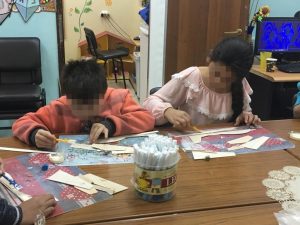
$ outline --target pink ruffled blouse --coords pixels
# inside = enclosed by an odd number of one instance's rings
[[[156,121],[156,125],[162,125],[168,121],[164,118],[164,112],[167,108],[172,107],[186,112],[191,116],[193,125],[202,125],[211,123],[228,121],[234,113],[231,107],[232,101],[231,93],[218,93],[211,90],[203,83],[201,72],[198,67],[190,67],[179,73],[173,75],[171,80],[155,93],[147,98],[143,104],[146,109],[152,113]],[[244,95],[244,111],[251,111],[250,104],[251,100],[250,96],[253,92],[249,84],[246,79],[243,79]]]

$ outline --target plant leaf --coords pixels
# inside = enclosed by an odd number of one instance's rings
[[[92,11],[92,9],[88,7],[84,8],[84,13],[88,13],[88,12]]]
[[[80,14],[80,10],[76,7],[75,8],[75,13]]]
[[[74,31],[77,32],[79,32],[79,29],[76,27],[74,27]]]
[[[81,26],[84,26],[84,22],[83,23],[82,21]]]
[[[87,6],[93,5],[92,4],[92,0],[91,0],[87,2],[86,5]]]

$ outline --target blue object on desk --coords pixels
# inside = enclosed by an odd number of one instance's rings
[[[48,164],[43,164],[41,170],[43,171],[47,171],[49,167]]]

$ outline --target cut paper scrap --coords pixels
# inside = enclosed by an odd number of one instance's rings
[[[148,132],[145,132],[137,134],[129,135],[119,136],[105,139],[101,139],[96,142],[100,144],[108,143],[117,142],[127,138],[133,137],[146,136],[153,134],[158,133],[158,131],[152,131]]]
[[[116,183],[105,179],[100,177],[93,174],[86,174],[81,176],[82,178],[83,176],[84,180],[92,184],[109,189],[113,192],[113,194],[123,191],[129,188],[126,188],[128,187]]]
[[[94,148],[104,151],[127,151],[133,153],[134,150],[133,147],[123,146],[118,145],[102,144],[92,144],[91,146]]]
[[[87,182],[79,177],[75,176],[72,175],[61,170],[58,170],[58,171],[46,179],[70,185],[81,188],[87,189],[89,190],[93,188],[93,184],[92,186],[89,182]]]
[[[263,136],[258,138],[257,138],[250,141],[241,145],[241,147],[253,149],[257,150],[260,147],[269,139],[269,137]]]
[[[235,139],[232,140],[227,142],[229,144],[242,144],[250,141],[253,137],[248,135],[246,136],[245,136]]]
[[[244,148],[240,145],[234,145],[236,146],[232,146],[226,149],[228,149],[228,151],[240,150],[238,149]]]
[[[134,153],[134,149],[127,149],[129,150],[125,150],[119,151],[120,150],[116,151],[113,151],[111,152],[113,156],[114,155],[129,154],[133,154]]]
[[[10,191],[17,196],[20,200],[24,201],[28,201],[27,200],[31,199],[31,196],[20,191],[15,188],[13,184],[12,186],[4,177],[0,177],[0,183],[1,183]]]
[[[97,150],[91,146],[93,145],[83,144],[78,143],[74,143],[69,147],[78,149],[91,150]]]
[[[36,153],[42,153],[47,154],[51,153],[50,154],[54,152],[52,151],[42,151],[30,149],[15,148],[5,147],[0,147],[0,150],[7,151],[12,151],[21,152]]]
[[[90,195],[95,194],[98,192],[94,186],[92,189],[87,189],[74,186],[75,188]]]
[[[289,133],[289,137],[294,140],[298,140],[299,142],[300,138],[300,132],[296,132],[292,131]]]
[[[111,195],[115,194],[114,193],[114,191],[108,188],[94,184],[89,178],[84,176],[85,175],[79,175],[80,178],[92,184],[94,188],[94,189],[102,191],[107,193]]]
[[[226,157],[230,157],[235,156],[237,155],[233,152],[220,152],[212,153],[196,151],[192,151],[193,157],[195,160],[200,159],[215,158]]]
[[[208,131],[210,132],[205,132],[205,131],[200,134],[199,133],[195,134],[190,134],[189,137],[193,142],[193,143],[197,143],[201,142],[201,138],[209,136],[222,135],[236,135],[249,133],[249,132],[254,130],[252,129],[241,129],[243,130],[238,130],[222,131],[214,132]]]

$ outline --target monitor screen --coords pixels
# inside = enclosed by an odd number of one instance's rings
[[[255,42],[255,48],[254,50],[256,54],[258,54],[263,51],[273,52],[280,53],[296,53],[300,52],[300,19],[292,17],[270,17],[262,19],[262,21],[257,23],[257,26]]]

